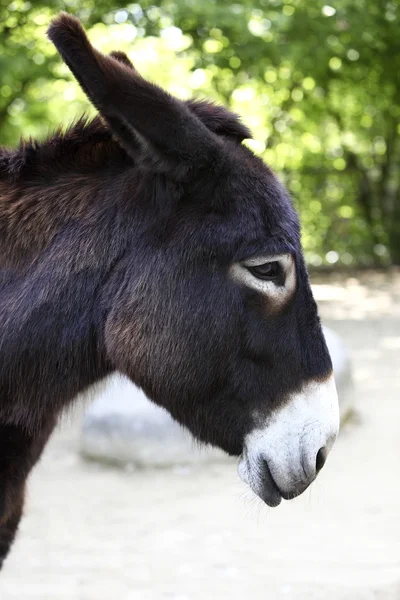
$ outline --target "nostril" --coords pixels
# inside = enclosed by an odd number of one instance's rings
[[[326,447],[322,447],[318,452],[316,458],[316,472],[318,473],[323,467],[326,461],[327,457],[327,451]]]

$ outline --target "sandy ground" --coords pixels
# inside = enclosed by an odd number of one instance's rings
[[[26,512],[15,547],[0,577],[0,600],[231,600],[248,599],[400,600],[400,272],[387,275],[365,273],[358,277],[317,278],[315,290],[325,322],[343,336],[350,350],[354,366],[356,415],[345,427],[318,481],[301,497],[272,510],[262,505],[238,479],[234,463],[154,471],[121,471],[82,461],[77,454],[80,419],[72,419],[54,436],[38,468],[31,477]]]

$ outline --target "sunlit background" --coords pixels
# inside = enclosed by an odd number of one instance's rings
[[[346,266],[400,263],[400,47],[398,2],[382,0],[336,0],[330,5],[321,0],[244,0],[232,3],[219,0],[169,0],[122,5],[105,0],[51,0],[44,2],[17,0],[11,2],[1,1],[0,16],[0,139],[2,143],[15,144],[20,135],[42,137],[61,124],[66,125],[84,110],[90,111],[87,101],[45,35],[51,16],[63,9],[79,16],[88,30],[91,40],[105,52],[118,48],[125,50],[141,72],[184,99],[198,93],[229,105],[241,115],[254,134],[254,140],[249,143],[284,179],[301,214],[304,246],[309,265],[340,265]]]
[[[180,97],[205,96],[232,107],[252,130],[255,139],[245,142],[271,165],[288,186],[302,220],[304,248],[323,322],[338,335],[346,353],[340,358],[350,374],[346,409],[347,421],[323,472],[309,492],[271,512],[239,483],[234,462],[140,470],[127,463],[122,469],[81,459],[83,408],[52,439],[41,462],[30,478],[26,509],[17,540],[0,576],[0,600],[280,600],[398,600],[400,596],[400,434],[400,37],[400,8],[397,0],[336,0],[328,4],[321,0],[164,0],[125,5],[103,0],[50,0],[44,1],[0,0],[0,145],[17,145],[21,136],[42,139],[60,126],[65,127],[83,112],[94,112],[45,34],[51,18],[63,9],[80,17],[94,45],[105,52],[124,49],[141,73]]]

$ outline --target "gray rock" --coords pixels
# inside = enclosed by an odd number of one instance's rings
[[[106,462],[125,464],[131,463],[139,467],[149,466],[160,467],[209,461],[211,452],[213,460],[224,459],[226,455],[221,451],[197,445],[190,433],[173,420],[167,411],[149,401],[142,391],[121,375],[115,374],[109,378],[103,392],[99,394],[88,410],[84,420],[81,451],[84,456]]]
[[[340,336],[329,328],[323,327],[324,334],[331,355],[339,399],[341,423],[343,424],[350,414],[352,409],[353,389],[353,385],[351,363],[349,354]]]
[[[231,460],[226,454],[217,449],[198,445],[189,433],[172,419],[167,411],[150,402],[143,393],[125,377],[115,374],[107,380],[86,413],[81,441],[81,452],[87,458],[121,465],[132,464],[138,467],[162,467],[203,463],[226,460]],[[349,357],[340,337],[328,328],[324,330],[333,361],[340,402],[342,420],[349,414],[352,383]]]

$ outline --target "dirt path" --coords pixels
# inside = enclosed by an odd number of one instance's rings
[[[251,495],[237,477],[234,465],[226,464],[205,467],[147,472],[123,472],[83,462],[76,454],[79,418],[57,433],[30,481],[29,500],[19,537],[0,577],[0,600],[243,600],[315,599],[328,600],[400,600],[400,273],[391,276],[367,273],[360,278],[320,278],[315,288],[325,322],[343,336],[352,354],[356,386],[357,416],[344,430],[318,482],[305,495],[276,509],[268,509]]]

